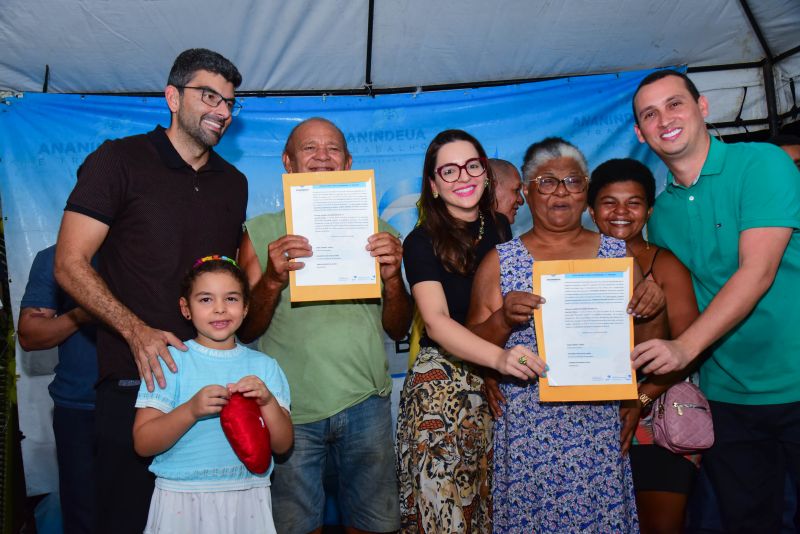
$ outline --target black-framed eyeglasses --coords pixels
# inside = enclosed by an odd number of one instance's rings
[[[532,181],[536,183],[538,192],[546,195],[554,193],[558,188],[560,184],[563,184],[567,192],[572,193],[581,193],[586,189],[588,182],[588,176],[569,175],[561,179],[553,175],[546,174],[535,177]]]
[[[226,98],[211,88],[202,86],[175,86],[179,89],[192,89],[202,91],[201,96],[201,100],[209,106],[214,108],[218,107],[220,103],[224,102],[232,116],[237,116],[242,108],[241,103],[234,98]]]
[[[443,181],[450,183],[457,181],[460,177],[462,168],[470,177],[478,177],[484,174],[486,170],[486,159],[478,157],[467,160],[463,166],[456,163],[448,163],[437,168],[436,172]]]

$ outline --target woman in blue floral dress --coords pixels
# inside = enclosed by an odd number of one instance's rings
[[[501,533],[578,532],[616,533],[639,532],[629,460],[625,454],[639,414],[635,403],[621,409],[619,402],[567,403],[539,403],[539,380],[525,382],[504,378],[499,385],[505,408],[495,422],[494,445],[493,530]],[[584,157],[574,146],[559,138],[549,138],[528,148],[523,167],[526,196],[533,218],[533,229],[518,238],[500,245],[486,256],[476,274],[468,323],[477,334],[499,345],[526,345],[536,352],[536,335],[531,318],[532,310],[546,303],[532,293],[532,269],[534,258],[542,260],[625,257],[627,248],[624,241],[590,231],[581,226],[581,216],[586,208],[587,168]],[[658,325],[648,323],[644,316],[653,317],[663,306],[663,297],[658,289],[645,282],[638,285],[631,303],[634,315],[643,317],[642,326],[637,326],[637,335],[652,336],[660,329]],[[637,283],[642,274],[636,270]]]

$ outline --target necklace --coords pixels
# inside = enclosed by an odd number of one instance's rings
[[[478,234],[476,241],[477,242],[481,241],[482,237],[484,236],[485,228],[485,220],[483,214],[479,210],[479,218],[480,224]]]

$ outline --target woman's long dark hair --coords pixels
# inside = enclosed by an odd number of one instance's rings
[[[480,157],[486,160],[486,154],[478,140],[463,130],[445,130],[437,135],[431,142],[425,155],[422,180],[422,192],[418,203],[419,213],[418,225],[424,228],[432,240],[435,255],[440,260],[447,271],[465,275],[472,273],[477,268],[475,240],[469,229],[467,222],[457,219],[450,214],[442,198],[434,198],[431,183],[435,178],[437,154],[444,145],[457,141],[466,141],[473,145]],[[478,207],[484,218],[491,217],[494,221],[494,178],[487,160],[485,161],[488,183],[479,202]]]

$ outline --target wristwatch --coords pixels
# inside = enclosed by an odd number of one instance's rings
[[[638,397],[642,405],[642,409],[646,408],[653,403],[653,399],[645,393],[640,393]]]

